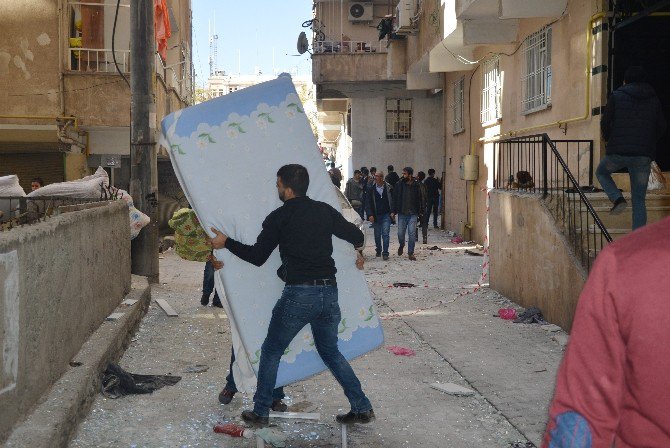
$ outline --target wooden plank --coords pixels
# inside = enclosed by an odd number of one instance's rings
[[[167,315],[171,317],[175,317],[179,315],[178,314],[170,305],[165,299],[155,299],[156,303],[160,306]]]
[[[295,419],[316,420],[320,420],[320,413],[313,413],[291,412],[270,412],[270,418],[276,418]]]
[[[475,392],[472,390],[453,383],[434,383],[429,386],[435,389],[450,395],[461,396],[467,396],[474,395]]]

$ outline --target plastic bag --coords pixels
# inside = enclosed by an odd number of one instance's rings
[[[647,190],[653,191],[656,190],[661,190],[665,189],[666,184],[666,180],[662,172],[655,161],[651,161],[651,168],[650,173]]]

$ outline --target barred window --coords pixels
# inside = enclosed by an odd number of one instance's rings
[[[386,99],[386,139],[389,140],[411,139],[412,134],[411,131],[412,99]]]
[[[463,120],[464,114],[464,78],[461,78],[452,84],[453,96],[453,102],[451,106],[453,117],[452,123],[453,127],[453,134],[457,134],[464,131],[464,124]]]
[[[502,83],[499,64],[500,59],[498,55],[483,63],[483,80],[482,85],[481,108],[480,115],[481,123],[488,123],[502,118],[501,101]]]
[[[522,114],[526,114],[547,108],[551,103],[551,79],[552,75],[551,62],[551,28],[546,28],[532,34],[525,39],[523,46],[523,52],[525,59],[525,64],[523,65],[522,88]]]

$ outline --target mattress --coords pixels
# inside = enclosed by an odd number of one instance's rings
[[[281,205],[276,188],[276,172],[283,164],[298,163],[307,167],[310,176],[309,197],[329,204],[341,211],[336,192],[327,172],[309,123],[290,77],[284,74],[274,80],[247,88],[170,114],[162,122],[162,143],[169,151],[175,172],[192,207],[206,230],[214,226],[236,240],[252,245],[261,231],[261,225],[266,216]],[[275,272],[281,264],[277,248],[263,266],[257,267],[239,259],[224,249],[215,251],[215,255],[226,266],[215,274],[215,287],[226,294],[224,306],[230,321],[236,358],[233,372],[238,389],[244,392],[252,392],[255,386],[261,346],[266,336],[273,306],[280,297],[284,285]],[[340,350],[348,360],[375,349],[383,343],[383,333],[378,314],[362,272],[355,268],[355,249],[348,243],[333,236],[333,256],[337,269],[337,278],[342,319],[338,328]],[[310,327],[306,326],[289,345],[280,362],[276,386],[287,385],[318,373],[326,369],[316,351]]]

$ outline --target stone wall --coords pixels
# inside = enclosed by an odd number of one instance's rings
[[[3,355],[0,370],[0,443],[7,437],[12,426],[21,419],[66,369],[82,345],[120,303],[131,288],[129,218],[126,202],[118,201],[96,207],[86,206],[51,218],[44,222],[0,233],[0,335]]]

